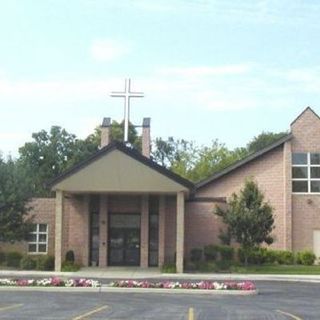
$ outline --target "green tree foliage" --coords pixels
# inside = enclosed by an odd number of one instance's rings
[[[263,132],[257,136],[254,137],[247,145],[247,149],[249,153],[253,153],[258,151],[278,140],[282,137],[288,133],[286,132],[273,133],[271,132]]]
[[[223,222],[227,225],[228,230],[227,231],[233,240],[240,244],[244,252],[245,263],[247,264],[248,255],[251,250],[263,243],[271,244],[273,240],[271,233],[274,227],[274,223],[273,210],[269,204],[264,201],[264,196],[254,181],[248,180],[245,184],[244,188],[240,191],[239,195],[233,194],[226,209],[221,209],[220,207],[216,207],[214,213],[222,218]]]
[[[175,140],[173,137],[169,137],[167,141],[161,138],[157,138],[154,142],[154,146],[152,156],[155,161],[176,173],[190,180],[195,182],[206,178],[218,171],[219,171],[236,161],[244,157],[247,153],[246,149],[242,148],[238,148],[233,151],[228,150],[225,145],[221,144],[216,140],[212,141],[211,146],[198,146],[193,142],[187,141],[183,139],[179,140]]]
[[[25,143],[19,150],[19,165],[25,169],[30,185],[30,189],[33,196],[50,196],[50,191],[45,187],[45,183],[49,181],[63,172],[72,167],[76,164],[86,159],[99,149],[101,132],[100,128],[96,128],[94,133],[89,136],[85,140],[77,139],[75,135],[67,132],[66,130],[58,126],[52,126],[49,132],[43,130],[32,134],[33,141]],[[111,129],[111,140],[116,140],[123,141],[123,125],[113,121]],[[135,128],[131,126],[129,132],[129,141],[138,148],[141,147],[141,138],[138,136]]]
[[[25,143],[25,145],[19,149],[20,158],[19,159],[19,164],[25,169],[29,179],[31,191],[34,196],[46,196],[50,194],[50,191],[45,188],[44,184],[78,162],[84,159],[97,150],[97,146],[92,139],[92,137],[90,137],[85,140],[78,140],[75,135],[70,133],[58,126],[52,126],[49,133],[42,129],[40,132],[32,134],[33,141]]]
[[[29,199],[30,194],[28,186],[28,180],[23,169],[15,162],[10,158],[5,162],[0,156],[0,240],[4,242],[11,242],[25,239],[30,230],[30,226],[31,218],[27,217],[28,211],[27,203]]]

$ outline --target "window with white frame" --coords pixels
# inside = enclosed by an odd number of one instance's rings
[[[320,153],[292,153],[292,189],[293,193],[320,193]]]
[[[41,254],[45,254],[47,253],[48,243],[48,225],[46,224],[33,224],[32,229],[29,235],[28,240],[28,252],[31,253]]]

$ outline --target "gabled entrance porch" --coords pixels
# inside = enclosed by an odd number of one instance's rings
[[[145,268],[152,266],[161,266],[166,262],[175,262],[178,272],[183,272],[184,242],[184,231],[185,197],[189,196],[193,184],[158,165],[131,148],[119,143],[111,143],[85,162],[72,169],[56,179],[52,184],[53,189],[56,193],[55,255],[56,271],[60,270],[67,250],[74,250],[80,261],[84,266],[95,265],[102,267],[108,266],[133,265]]]

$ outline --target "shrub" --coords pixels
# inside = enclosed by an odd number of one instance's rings
[[[202,256],[203,252],[201,248],[193,248],[191,251],[190,256],[190,260],[193,262],[198,262],[202,260]]]
[[[52,256],[40,256],[37,260],[37,270],[44,271],[50,271],[54,270],[54,257]]]
[[[4,265],[6,261],[6,254],[4,252],[0,251],[0,265]]]
[[[68,261],[64,261],[62,264],[62,266],[61,271],[64,272],[74,272],[79,271],[80,267],[80,265],[73,262]]]
[[[19,268],[20,266],[20,262],[22,258],[22,254],[18,252],[12,251],[13,252],[8,252],[6,256],[7,264],[8,267]]]
[[[65,261],[72,263],[76,262],[75,261],[75,257],[74,252],[73,250],[68,250],[70,251],[67,251],[66,255],[66,259]]]
[[[229,271],[231,266],[232,266],[233,263],[232,262],[230,259],[224,259],[226,260],[221,260],[216,262],[216,270],[219,271]]]
[[[290,251],[283,250],[279,250],[278,252],[277,250],[277,257],[276,261],[280,264],[290,265],[294,264],[294,254]]]
[[[212,261],[207,262],[201,261],[197,266],[197,270],[201,272],[218,272],[219,270],[218,266],[217,266],[216,262],[212,262]]]
[[[161,269],[161,272],[164,273],[176,273],[176,265],[172,263],[167,263],[169,264],[164,264]]]
[[[265,263],[274,264],[276,261],[277,263],[278,252],[275,250],[268,249],[267,251],[266,249],[265,256]]]
[[[220,257],[221,261],[231,261],[233,259],[234,253],[234,248],[231,247],[226,245],[221,245],[217,247],[220,254]]]
[[[297,253],[297,262],[298,264],[307,265],[313,265],[316,259],[316,256],[312,251],[306,250]]]
[[[205,260],[208,261],[213,261],[217,259],[218,253],[218,247],[215,245],[208,245],[204,247],[204,252]]]
[[[32,270],[36,269],[37,262],[36,261],[36,260],[29,256],[24,256],[20,261],[20,268],[24,270]]]

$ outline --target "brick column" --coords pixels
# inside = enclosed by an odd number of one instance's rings
[[[283,171],[284,183],[284,222],[283,220],[284,226],[284,250],[293,250],[292,243],[292,186],[292,176],[291,145],[291,141],[284,142],[283,153],[283,167],[284,173]]]
[[[108,200],[107,195],[100,195],[100,202],[99,223],[99,266],[102,267],[106,267],[107,265],[107,259],[108,239],[108,233],[107,235],[108,229]]]
[[[104,117],[103,122],[100,128],[101,132],[101,135],[100,148],[106,147],[110,142],[110,138],[111,124],[111,118],[105,118]]]
[[[61,271],[62,257],[62,251],[63,233],[62,235],[63,227],[63,200],[64,196],[63,191],[58,190],[56,191],[55,210],[55,271],[57,272]]]
[[[83,233],[83,239],[85,239],[84,244],[82,259],[83,266],[88,266],[89,264],[89,260],[90,252],[89,254],[90,241],[89,237],[90,233],[90,221],[89,202],[89,195],[85,195],[84,198],[84,202],[82,207],[83,211],[81,214],[83,215],[84,222],[83,224],[84,228]]]
[[[147,157],[150,158],[151,147],[150,128],[150,118],[145,118],[143,119],[142,132],[142,154]]]
[[[165,258],[165,197],[163,194],[159,199],[159,246],[158,261],[159,267],[163,266]]]
[[[181,191],[177,193],[177,211],[176,232],[176,267],[177,273],[183,273],[183,269],[184,249],[184,217],[185,213],[184,202],[184,192]]]
[[[140,254],[140,265],[143,269],[148,267],[148,241],[149,221],[149,199],[148,195],[143,195],[141,201],[141,233]]]

